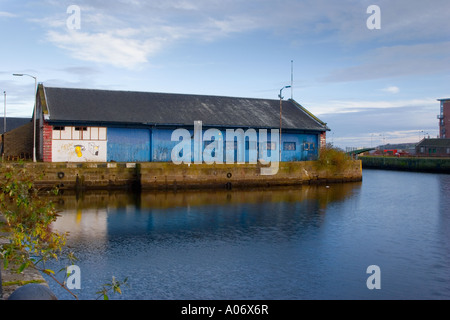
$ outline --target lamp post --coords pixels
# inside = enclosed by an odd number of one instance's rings
[[[4,91],[4,127],[3,134],[7,133],[6,132],[6,91]]]
[[[33,136],[33,162],[36,162],[36,98],[34,95],[34,102],[35,100],[34,107],[34,113],[33,111],[34,117]],[[35,89],[34,94],[36,94],[37,88],[37,77],[27,74],[13,74],[13,76],[17,76],[21,77],[24,76],[28,76],[34,79],[35,81]]]
[[[282,101],[283,99],[282,92],[284,89],[291,88],[290,84],[289,86],[284,86],[282,89],[281,87],[279,96],[280,100],[280,124],[279,141],[279,160],[281,163],[281,152],[282,130]]]

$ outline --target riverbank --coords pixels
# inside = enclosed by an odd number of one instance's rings
[[[48,284],[40,272],[32,268],[26,268],[22,273],[18,273],[10,267],[5,269],[3,266],[3,261],[4,260],[0,259],[0,275],[1,273],[0,282],[0,300],[8,300],[9,296],[16,290],[21,287],[28,284],[39,284],[44,285],[48,287]],[[8,234],[2,230],[2,224],[6,221],[3,215],[0,212],[0,245],[8,242]]]
[[[22,170],[32,177],[36,186],[42,188],[52,188],[56,186],[61,190],[118,189],[161,190],[198,189],[222,188],[223,189],[257,187],[284,186],[308,184],[352,182],[362,180],[362,170],[361,161],[350,161],[344,170],[331,167],[319,168],[315,161],[295,162],[286,162],[280,163],[278,173],[273,175],[262,175],[260,170],[264,167],[259,164],[250,164],[234,165],[222,164],[176,165],[172,163],[34,163],[30,162],[22,163],[0,163],[0,177],[4,178],[4,173],[11,169]]]
[[[394,157],[372,156],[361,156],[358,158],[361,162],[363,168],[372,169],[378,169],[393,170],[417,172],[448,173],[450,173],[450,158],[426,158]]]

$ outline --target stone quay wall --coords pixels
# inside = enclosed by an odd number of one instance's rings
[[[61,190],[114,189],[152,189],[156,190],[175,189],[232,188],[283,186],[322,183],[338,183],[362,180],[362,168],[361,161],[355,160],[344,170],[318,169],[314,161],[280,163],[278,172],[273,175],[262,175],[260,170],[264,167],[259,164],[215,164],[211,165],[205,164],[178,165],[171,163],[42,163],[27,162],[23,163],[0,163],[0,179],[4,179],[5,173],[11,170],[28,175],[33,179],[36,186],[43,188],[50,188],[57,187]]]

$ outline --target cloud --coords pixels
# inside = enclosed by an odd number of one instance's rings
[[[148,56],[157,51],[165,40],[159,38],[144,40],[123,37],[114,32],[96,33],[91,34],[86,32],[63,32],[49,31],[47,34],[48,40],[57,46],[70,52],[73,57],[85,61],[90,61],[100,63],[107,63],[119,67],[132,69],[140,65],[148,62]]]
[[[0,18],[4,17],[5,18],[13,18],[18,16],[14,14],[9,12],[1,11],[0,12]]]
[[[381,90],[388,93],[396,94],[400,92],[400,89],[397,87],[395,86],[391,86],[383,89]]]
[[[422,132],[426,132],[433,137],[438,134],[438,123],[436,119],[436,115],[439,109],[439,103],[434,99],[429,100],[418,100],[387,102],[377,103],[361,103],[350,102],[346,103],[346,110],[352,110],[352,112],[340,112],[336,110],[320,115],[320,119],[326,122],[332,131],[328,135],[328,140],[338,146],[343,147],[366,147],[379,145],[385,143],[397,143],[416,142],[420,140],[420,135],[424,136]],[[360,104],[366,108],[356,108],[352,106]]]
[[[417,75],[425,75],[442,73],[450,71],[450,56],[446,53],[450,51],[450,41],[439,43],[435,43],[404,45],[387,46],[376,48],[371,50],[360,58],[361,62],[357,65],[350,66],[333,70],[324,80],[326,82],[338,82],[368,80]]]
[[[359,100],[352,101],[350,100],[332,100],[328,101],[324,104],[310,103],[309,109],[315,114],[319,116],[330,114],[344,114],[355,113],[367,110],[377,110],[390,109],[389,110],[406,108],[410,110],[416,108],[420,109],[427,108],[436,108],[436,99],[430,98],[424,99],[394,100],[371,101]]]
[[[378,32],[372,32],[366,28],[367,11],[370,1],[356,2],[352,0],[333,1],[329,0],[285,0],[281,1],[263,0],[256,1],[236,0],[159,0],[147,1],[125,0],[106,1],[96,0],[80,0],[76,3],[81,7],[82,31],[79,35],[70,35],[63,30],[65,24],[67,3],[50,0],[46,0],[47,7],[58,8],[57,17],[40,18],[40,22],[44,23],[51,29],[47,34],[48,40],[57,46],[69,51],[72,56],[80,60],[97,61],[96,56],[101,56],[103,62],[122,67],[137,66],[147,63],[152,55],[159,53],[168,46],[183,41],[216,41],[233,35],[261,31],[268,36],[275,35],[291,43],[301,43],[328,42],[344,46],[349,44],[358,48],[384,44],[384,48],[366,53],[357,64],[332,71],[325,80],[329,82],[381,78],[394,75],[407,75],[427,72],[431,74],[450,61],[444,57],[449,45],[441,45],[440,54],[428,52],[428,56],[420,56],[420,50],[428,49],[416,46],[418,41],[428,42],[429,48],[446,38],[449,23],[444,13],[449,11],[448,0],[433,0],[433,5],[403,0],[394,1],[381,0],[377,3],[382,9],[382,29]],[[103,53],[94,42],[98,40],[103,43],[108,38],[112,43],[107,48],[119,48],[113,44],[123,44],[131,46],[129,52],[122,48],[117,55]],[[94,57],[78,52],[82,49],[94,54]],[[116,60],[121,57],[128,59],[127,64]],[[403,42],[405,47],[397,47],[393,44]],[[416,44],[411,46],[406,42],[413,39]]]
[[[252,18],[243,14],[226,16],[205,14],[204,12],[197,13],[197,2],[181,1],[156,2],[146,3],[122,0],[109,3],[107,7],[102,3],[95,1],[80,5],[81,28],[77,30],[67,30],[66,25],[66,19],[70,16],[47,17],[28,20],[47,27],[46,40],[69,53],[75,59],[113,65],[120,68],[133,69],[149,63],[149,58],[160,52],[168,46],[178,41],[185,41],[194,40],[211,42],[235,33],[240,33],[252,30],[256,30],[259,26]],[[194,12],[195,19],[185,12]]]

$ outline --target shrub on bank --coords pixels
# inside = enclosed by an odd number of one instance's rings
[[[331,172],[335,173],[343,171],[347,169],[351,166],[352,161],[351,157],[339,148],[335,147],[331,144],[327,144],[326,146],[321,148],[319,154],[318,158],[316,162],[316,168],[319,170],[328,170]]]

